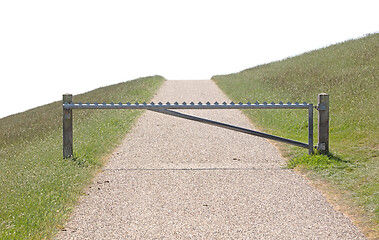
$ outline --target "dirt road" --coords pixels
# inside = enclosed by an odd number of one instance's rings
[[[66,228],[59,233],[57,239],[365,239],[353,224],[339,212],[335,211],[320,193],[311,186],[300,176],[291,170],[283,168],[285,162],[278,153],[277,149],[264,139],[203,124],[147,111],[138,121],[135,127],[126,137],[122,144],[111,156],[108,163],[81,200]],[[212,81],[167,81],[153,100],[165,102],[216,101],[220,102],[228,100]],[[248,128],[253,128],[251,124],[239,110],[181,110],[183,112]]]

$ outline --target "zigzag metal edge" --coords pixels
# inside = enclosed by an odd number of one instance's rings
[[[100,103],[96,102],[92,103],[87,102],[85,103],[80,102],[76,103],[69,103],[65,102],[64,104],[66,105],[70,104],[81,105],[117,105],[115,104],[122,105],[133,105],[129,102],[127,102],[123,104],[122,102],[116,103],[112,102],[110,103],[106,103],[104,102]],[[149,104],[145,103],[147,102],[140,103],[135,101],[134,105],[151,105],[169,105],[167,106],[174,105],[196,105],[194,102],[189,103],[183,102],[180,104],[176,102],[172,105],[169,101],[164,104],[161,102],[156,103],[152,102]],[[260,103],[257,101],[253,104],[258,105],[269,105],[267,104],[276,105],[282,105],[285,103],[281,102],[277,103],[273,102],[269,103],[266,102]],[[252,105],[252,103],[250,102],[244,103],[240,102],[237,104],[232,101],[229,104],[225,102],[221,103],[224,105]],[[202,105],[206,104],[207,105],[221,105],[217,101],[212,104],[209,101],[205,103],[200,102],[199,101],[197,105]],[[300,104],[299,102],[292,103],[287,101],[287,105],[310,105],[306,102],[304,102]]]
[[[193,102],[188,103],[184,102],[180,104],[177,101],[173,103],[167,102],[164,104],[161,102],[156,103],[152,102],[148,105],[146,102],[140,103],[136,102],[132,105],[130,102],[122,103],[123,102],[116,103],[112,102],[108,104],[104,102],[102,103],[95,102],[93,103],[88,103],[83,104],[82,102],[74,103],[63,103],[63,107],[66,109],[97,109],[95,108],[104,109],[108,108],[115,109],[129,109],[150,109],[148,108],[157,109],[161,108],[168,109],[207,109],[212,109],[210,108],[219,109],[235,109],[244,108],[248,109],[261,108],[273,108],[271,107],[280,108],[307,108],[312,105],[304,101],[301,105],[298,101],[294,103],[288,102],[285,104],[282,102],[277,103],[273,102],[269,103],[266,102],[260,103],[257,100],[254,104],[249,102],[245,103],[240,102],[238,103],[230,102],[229,104],[225,102],[221,104],[216,101],[212,105],[209,101],[205,103],[199,102],[196,104]]]

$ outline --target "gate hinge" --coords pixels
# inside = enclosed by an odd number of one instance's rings
[[[64,114],[63,115],[64,119],[71,119],[71,114],[69,110],[64,110]]]
[[[318,110],[326,110],[326,107],[324,103],[322,103],[317,105],[314,107]]]

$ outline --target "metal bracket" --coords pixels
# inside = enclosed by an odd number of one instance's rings
[[[326,110],[326,107],[324,103],[316,105],[316,107],[315,108],[320,111],[321,109],[321,111]]]

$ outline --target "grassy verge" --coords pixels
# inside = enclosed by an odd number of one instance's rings
[[[289,146],[281,145],[281,149],[290,160],[289,167],[305,169],[308,176],[312,175],[325,180],[333,189],[339,189],[339,196],[358,208],[363,209],[364,217],[368,217],[370,224],[365,230],[367,235],[379,237],[379,158],[379,104],[379,34],[372,34],[360,39],[349,41],[280,61],[252,68],[233,74],[221,76],[216,76],[212,78],[223,91],[235,102],[247,102],[264,101],[271,102],[304,101],[317,104],[317,95],[324,92],[330,94],[330,148],[333,155],[327,156],[304,156],[305,150]],[[307,111],[296,111],[276,110],[264,111],[251,110],[244,113],[263,130],[289,138],[307,142]]]
[[[50,239],[56,231],[68,216],[86,184],[88,184],[96,172],[103,165],[103,160],[120,142],[141,112],[129,110],[74,110],[74,159],[62,159],[62,103],[59,101],[18,114],[0,119],[0,229],[0,239]],[[141,102],[148,101],[162,84],[164,80],[161,76],[153,76],[97,89],[90,92],[72,97],[75,102],[81,101],[116,102],[137,101]]]

